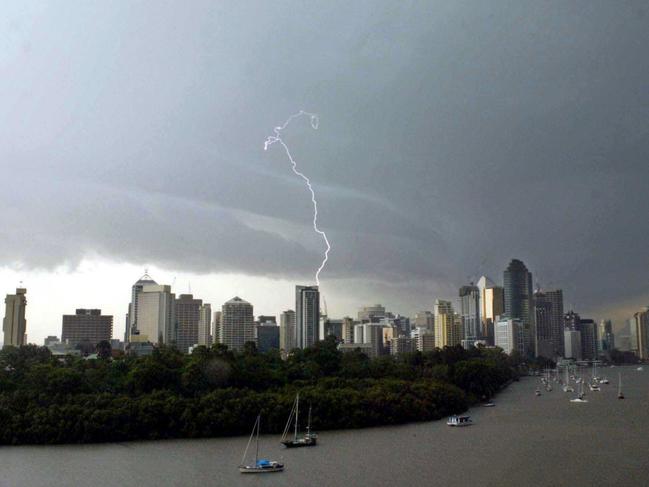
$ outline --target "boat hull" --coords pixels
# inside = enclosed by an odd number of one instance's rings
[[[281,442],[286,448],[290,448],[311,447],[317,445],[317,438],[308,438],[310,439],[298,440],[283,441]]]
[[[239,468],[239,472],[243,474],[256,474],[269,473],[280,472],[284,470],[284,465],[276,465],[278,466],[268,467],[241,466]]]

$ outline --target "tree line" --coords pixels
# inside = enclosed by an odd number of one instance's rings
[[[247,434],[257,414],[262,412],[264,433],[282,432],[296,392],[300,392],[303,406],[313,405],[313,426],[318,429],[356,428],[436,419],[466,410],[472,402],[490,397],[516,376],[516,360],[496,349],[449,347],[431,352],[369,358],[359,351],[341,353],[332,336],[310,348],[294,350],[285,361],[276,351],[259,353],[251,343],[239,354],[218,343],[210,348],[200,346],[189,356],[173,348],[159,347],[149,356],[112,358],[105,353],[95,360],[70,356],[54,358],[47,348],[29,345],[18,348],[6,346],[0,353],[0,444],[75,443],[171,438],[193,438]]]

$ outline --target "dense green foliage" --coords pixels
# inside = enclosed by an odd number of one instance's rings
[[[370,359],[360,352],[340,353],[333,340],[326,340],[307,350],[297,350],[285,361],[276,353],[258,353],[251,346],[243,353],[234,353],[219,344],[209,349],[201,347],[191,355],[183,355],[171,348],[159,348],[151,356],[111,359],[104,353],[100,359],[54,358],[46,348],[31,346],[16,348],[8,347],[0,352],[0,444],[121,441],[125,440],[217,436],[246,434],[260,411],[263,417],[263,432],[282,432],[296,392],[300,391],[304,407],[313,404],[313,424],[317,429],[352,428],[436,419],[466,409],[472,401],[492,395],[514,376],[509,358],[497,350],[464,350],[458,347],[431,352]]]

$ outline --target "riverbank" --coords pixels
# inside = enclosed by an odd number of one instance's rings
[[[218,346],[186,356],[170,349],[159,349],[151,357],[88,361],[70,358],[60,362],[35,347],[0,353],[0,443],[5,445],[109,442],[246,435],[259,412],[263,417],[262,429],[267,433],[279,433],[283,430],[296,393],[300,391],[303,407],[312,406],[314,429],[323,430],[360,428],[433,420],[464,411],[482,397],[490,397],[516,376],[509,358],[497,350],[465,350],[455,347],[424,354],[419,353],[369,359],[361,353],[339,353],[333,341],[325,341],[310,349],[295,352],[288,360],[281,360],[277,354],[259,354],[252,350],[238,355]]]

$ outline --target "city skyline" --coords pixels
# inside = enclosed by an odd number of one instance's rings
[[[59,306],[63,311],[58,317],[58,325],[39,326],[38,318],[35,325],[32,317],[33,309],[32,298],[27,311],[27,320],[29,324],[27,331],[28,342],[40,344],[46,337],[60,333],[60,316],[74,313],[74,310],[84,306],[72,300],[72,308],[68,307],[64,309]],[[407,312],[397,311],[393,305],[386,305],[398,314],[410,317],[414,320],[417,314],[423,311],[432,311],[435,307],[435,301],[440,299],[451,303],[452,307],[461,312],[462,297],[458,297],[458,288],[462,291],[467,285],[460,285],[446,295],[432,298],[428,303],[411,306]],[[126,313],[131,309],[128,301],[123,307],[121,314],[119,309],[115,312],[108,306],[103,306],[100,297],[89,295],[93,306],[85,306],[87,308],[100,308],[105,310],[105,314],[114,315],[113,337],[123,340],[127,319]],[[194,283],[194,298],[207,303],[211,301],[218,304],[216,309],[220,309],[220,303],[226,303],[235,293],[226,288],[220,291],[218,295],[226,296],[223,300],[204,298],[205,295],[215,296],[214,291],[209,284],[209,277],[201,276],[193,276],[198,278]],[[565,301],[565,310],[577,310],[582,316],[592,316],[597,320],[608,320],[612,321],[615,333],[625,326],[627,320],[631,319],[639,309],[644,309],[646,306],[632,307],[630,314],[620,313],[617,318],[606,315],[594,315],[574,306],[569,301]],[[371,299],[365,302],[349,302],[345,312],[339,313],[337,306],[328,306],[332,311],[328,315],[333,318],[342,318],[348,316],[355,316],[362,310],[366,308],[371,309],[373,302],[389,303],[390,301],[377,296],[373,301]],[[146,281],[131,282],[128,288],[132,289],[141,282],[168,287],[172,296],[178,297],[189,294],[192,289],[192,282],[187,280],[185,292],[178,288],[180,285],[156,284],[161,279],[156,280],[150,276],[156,272],[145,269],[141,278]],[[268,300],[260,300],[265,305],[259,311],[256,301],[251,299],[250,301],[255,307],[255,315],[269,315],[276,316],[278,320],[284,309],[275,309]],[[283,294],[287,294],[286,288],[295,290],[295,284],[269,280],[268,287],[273,288],[278,295],[277,289],[281,289]],[[481,276],[487,278],[488,282],[500,288],[504,285],[503,277],[494,279],[489,276]],[[294,310],[296,302],[294,291],[291,298],[286,299],[287,304],[284,308]],[[56,322],[51,312],[41,309],[47,317],[47,321],[51,323]],[[267,297],[267,293],[252,289],[250,294]],[[244,281],[239,281],[238,288],[246,287],[240,284]],[[552,289],[540,288],[544,291],[555,291]],[[127,299],[133,299],[134,290]],[[505,266],[497,275],[502,275]],[[170,281],[178,281],[177,276]],[[34,298],[34,291],[29,294]],[[288,284],[288,288],[280,287]],[[535,280],[534,286],[539,287]],[[245,298],[245,292],[240,293]],[[123,290],[118,294],[124,294]],[[70,293],[64,292],[64,296]]]

